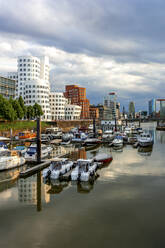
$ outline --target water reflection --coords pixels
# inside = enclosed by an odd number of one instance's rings
[[[150,147],[139,147],[138,150],[138,154],[140,154],[142,156],[151,156],[153,148],[153,146],[148,146]]]
[[[38,172],[38,173],[31,176],[27,178],[22,178],[18,180],[18,196],[19,202],[23,203],[27,205],[35,205],[37,206],[37,210],[40,211],[41,209],[41,200],[46,203],[50,202],[50,195],[47,193],[50,187],[49,185],[45,184],[42,183],[42,179],[41,172]]]

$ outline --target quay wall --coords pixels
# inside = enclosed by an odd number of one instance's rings
[[[27,124],[27,121],[19,121],[15,122],[0,122],[0,136],[9,137],[11,136],[11,128],[12,130],[12,136],[14,136],[18,135],[19,132],[29,130],[29,131],[33,130],[35,133],[36,129],[36,121],[29,121]],[[60,121],[42,122],[41,123],[42,132],[44,132],[47,127],[58,127],[62,129],[62,131],[66,132],[75,127],[83,127],[87,128],[89,125],[93,123],[93,120],[80,120],[70,121],[58,120]],[[96,125],[97,123],[99,121],[96,121]]]

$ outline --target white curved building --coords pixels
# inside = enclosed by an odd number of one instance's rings
[[[49,98],[50,102],[50,106],[51,110],[52,120],[65,120],[65,107],[68,102],[68,99],[65,98],[63,93],[61,92],[50,92]]]
[[[33,105],[37,103],[41,106],[44,113],[42,119],[48,121],[46,120],[51,120],[51,114],[49,100],[50,87],[49,82],[49,58],[45,56],[45,57],[24,56],[20,56],[17,61],[18,65],[17,78],[18,76],[17,91],[17,97],[22,96],[24,100],[26,105]],[[9,77],[12,77],[12,73],[8,73]]]

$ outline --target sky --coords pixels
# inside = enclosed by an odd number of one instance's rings
[[[9,71],[15,71],[17,68],[17,56],[26,55],[40,56],[45,55],[49,56],[50,60],[50,79],[52,90],[64,91],[65,84],[77,84],[87,88],[87,96],[92,104],[102,103],[105,95],[112,91],[115,91],[121,104],[127,109],[130,101],[135,101],[136,110],[148,110],[148,100],[155,98],[165,97],[165,17],[164,13],[165,5],[165,0],[82,0],[16,0],[0,0],[0,73],[5,73]]]

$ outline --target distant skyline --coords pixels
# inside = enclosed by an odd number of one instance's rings
[[[30,1],[12,0],[4,1],[0,0],[0,72],[15,71],[17,67],[17,56],[26,55],[30,55],[39,56],[46,55],[50,57],[51,71],[51,84],[53,84],[53,88],[63,91],[65,84],[78,84],[87,88],[87,96],[90,100],[94,104],[103,102],[103,98],[109,91],[115,91],[121,104],[121,110],[123,105],[128,109],[129,102],[134,100],[136,110],[148,110],[148,100],[155,98],[165,98],[165,35],[164,31],[165,17],[164,13],[165,5],[165,1],[161,0],[117,0],[99,0],[89,1],[85,0],[81,1],[75,0],[28,0]]]

